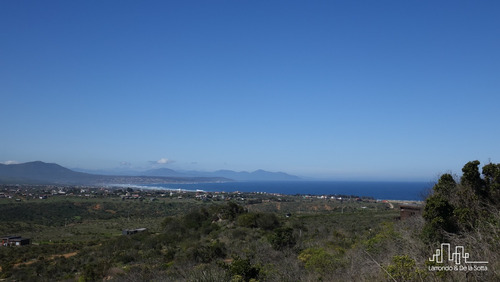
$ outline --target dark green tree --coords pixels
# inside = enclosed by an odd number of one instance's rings
[[[295,246],[296,242],[296,239],[293,233],[293,229],[289,227],[281,227],[283,228],[279,228],[275,229],[273,234],[269,237],[269,241],[274,249],[277,250],[281,250]]]
[[[499,202],[500,200],[499,198],[500,194],[500,164],[496,164],[490,163],[483,167],[482,172],[488,191],[490,195],[490,199],[494,202]]]
[[[450,203],[442,194],[436,193],[426,199],[426,204],[424,210],[423,216],[426,221],[426,225],[424,227],[424,236],[427,240],[432,241],[444,241],[444,232],[456,232],[456,225],[453,218],[454,212],[454,207]]]
[[[480,162],[476,160],[466,163],[462,170],[463,174],[459,184],[454,181],[453,177],[449,174],[442,175],[438,182],[433,188],[433,194],[427,198],[423,216],[426,221],[423,232],[426,238],[435,241],[443,240],[445,232],[454,233],[472,231],[489,217],[491,204],[496,205],[498,201],[500,182],[500,165],[491,163],[483,167],[482,173],[484,177],[482,179],[479,169]]]
[[[241,214],[237,219],[237,224],[240,226],[250,228],[256,228],[257,226],[257,220],[258,214],[254,213],[244,213],[246,214]]]
[[[278,218],[275,214],[271,213],[246,213],[240,215],[237,219],[237,224],[244,227],[255,228],[260,228],[266,230],[272,230],[280,226],[280,222]]]
[[[209,219],[209,214],[207,210],[203,208],[201,208],[201,209],[193,211],[184,216],[183,223],[186,228],[191,229],[196,229],[200,228],[203,224],[203,223]]]
[[[231,281],[249,281],[252,279],[257,279],[259,275],[260,271],[260,267],[257,265],[252,265],[249,258],[244,259],[240,258],[241,257],[236,256],[233,261],[230,265],[226,265],[225,267],[228,271],[231,277]]]
[[[450,174],[443,174],[438,181],[438,182],[434,187],[434,193],[436,193],[448,198],[451,194],[451,193],[456,192],[456,186],[457,184],[453,178],[454,177]]]
[[[229,202],[225,205],[220,205],[214,206],[210,209],[213,215],[213,220],[220,220],[218,219],[227,220],[234,220],[239,215],[247,212],[244,207],[233,202]]]
[[[477,160],[471,161],[464,165],[462,169],[463,174],[461,178],[461,183],[463,186],[470,187],[478,195],[483,197],[487,197],[487,192],[485,186],[485,181],[481,177],[481,173],[480,175],[479,168],[480,162]]]

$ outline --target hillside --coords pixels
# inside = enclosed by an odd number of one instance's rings
[[[181,177],[147,176],[119,176],[101,175],[78,172],[68,169],[57,164],[37,161],[19,164],[12,164],[8,165],[0,164],[0,184],[62,184],[85,185],[108,184],[149,184],[172,183],[201,182],[213,182],[230,181],[232,180],[220,177],[191,177],[187,176]]]
[[[18,183],[41,184],[55,184],[62,183],[66,184],[89,183],[98,181],[99,176],[90,174],[72,171],[57,164],[49,163],[38,161],[20,164],[0,165],[0,183]]]

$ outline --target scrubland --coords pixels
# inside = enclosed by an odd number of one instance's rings
[[[499,281],[499,238],[498,185],[500,181],[500,166],[496,165],[495,170],[478,175],[463,174],[467,179],[443,175],[427,199],[422,213],[403,220],[399,220],[399,206],[380,202],[307,198],[302,196],[240,195],[223,199],[199,199],[185,194],[181,199],[176,195],[151,199],[131,200],[107,196],[84,198],[68,195],[39,200],[0,199],[0,233],[6,235],[20,235],[31,238],[32,245],[0,248],[0,277],[8,281],[310,281]],[[446,242],[454,246],[464,246],[471,260],[486,261],[485,268],[453,271],[437,270],[431,267],[453,265],[448,261],[437,263],[429,260],[441,244]],[[146,228],[148,230],[130,235],[122,235],[122,229]]]

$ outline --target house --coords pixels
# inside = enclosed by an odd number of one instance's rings
[[[126,229],[122,230],[122,235],[130,235],[135,234],[141,232],[143,232],[147,230],[147,228],[140,228],[136,229]]]
[[[417,215],[421,215],[422,213],[422,207],[418,206],[405,205],[401,205],[400,208],[400,219],[403,220]]]
[[[1,242],[1,246],[18,246],[29,245],[30,243],[30,239],[28,238],[24,238],[20,236],[5,236],[0,238]]]

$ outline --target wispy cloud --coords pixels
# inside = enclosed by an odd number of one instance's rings
[[[165,158],[162,158],[158,160],[157,163],[158,164],[166,164],[170,162],[169,159]]]
[[[17,161],[11,160],[6,161],[1,163],[7,165],[15,164],[19,164],[19,162]]]
[[[126,161],[124,161],[120,162],[121,167],[122,166],[129,167],[132,165],[131,163]]]
[[[175,161],[165,158],[160,158],[159,160],[155,161],[149,161],[150,164],[155,165],[162,165],[169,164],[175,162]]]

